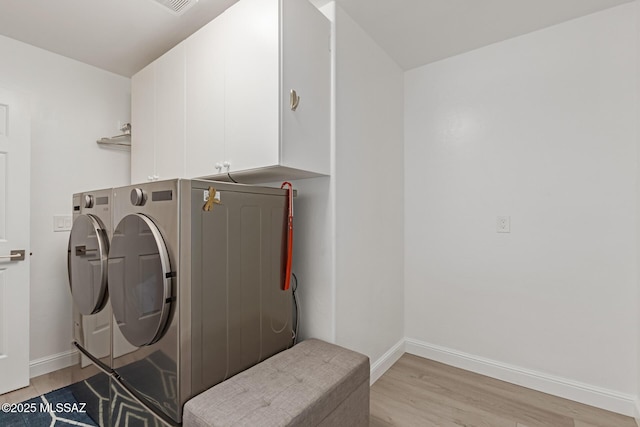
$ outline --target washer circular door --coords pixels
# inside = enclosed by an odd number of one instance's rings
[[[161,338],[170,320],[172,280],[171,267],[167,249],[160,232],[151,219],[141,214],[131,214],[124,217],[115,228],[108,260],[109,290],[113,312],[117,324],[125,338],[133,345],[140,347],[153,344]]]
[[[108,298],[107,281],[107,265],[108,239],[103,225],[98,218],[91,215],[80,215],[74,221],[70,235],[68,246],[68,274],[73,299],[81,315],[88,315],[97,313],[104,307]]]

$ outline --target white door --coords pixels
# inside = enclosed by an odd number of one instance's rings
[[[30,123],[27,108],[16,95],[0,88],[0,379],[0,394],[29,385],[29,298],[30,278],[29,274],[30,182]],[[24,261],[8,257],[12,250],[24,250],[25,256]]]

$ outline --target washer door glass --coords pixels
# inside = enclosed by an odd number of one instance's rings
[[[150,218],[140,214],[130,214],[123,218],[114,231],[108,260],[109,290],[113,312],[116,322],[125,338],[132,344],[138,347],[153,344],[161,338],[169,322],[172,298],[172,274],[167,250],[160,232]]]
[[[107,264],[108,240],[104,227],[98,218],[88,215],[81,215],[74,220],[68,244],[68,274],[73,299],[80,313],[84,315],[94,314],[100,311],[106,303],[108,295],[107,288]]]

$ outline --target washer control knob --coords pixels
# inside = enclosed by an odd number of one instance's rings
[[[131,203],[135,206],[141,206],[145,204],[146,200],[146,196],[144,192],[139,188],[134,188],[133,190],[132,188],[130,195],[130,199]]]
[[[84,208],[92,208],[94,205],[94,196],[90,195],[85,195],[84,200]]]

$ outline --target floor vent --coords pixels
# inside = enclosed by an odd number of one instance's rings
[[[196,3],[197,3],[197,0],[153,0],[168,9],[173,13],[177,15],[181,15],[182,14]]]

